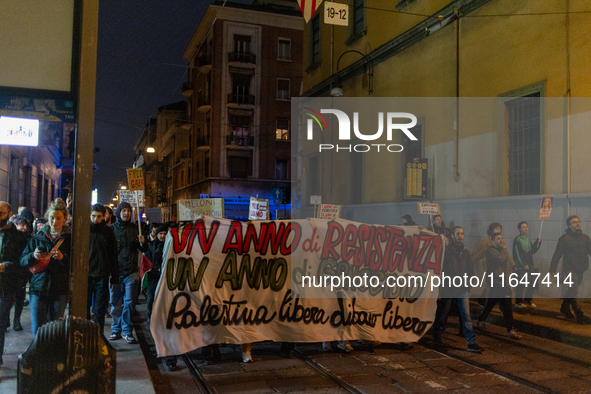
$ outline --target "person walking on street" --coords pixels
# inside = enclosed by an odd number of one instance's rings
[[[478,328],[485,331],[485,321],[496,304],[498,303],[505,320],[508,337],[512,339],[521,339],[521,335],[517,334],[513,327],[513,320],[512,297],[511,288],[508,284],[508,277],[514,270],[515,265],[504,245],[503,238],[501,234],[496,233],[491,237],[492,245],[486,252],[487,271],[493,274],[492,280],[488,283],[489,287],[489,297],[483,311],[478,318]],[[487,280],[491,279],[487,275]]]
[[[21,269],[20,264],[20,258],[27,244],[27,239],[25,234],[17,230],[13,223],[8,223],[8,219],[12,216],[12,211],[10,205],[6,202],[0,200],[0,303],[0,365],[3,364],[2,356],[4,349],[6,331],[8,324],[11,309],[18,287]]]
[[[529,230],[527,222],[520,222],[517,227],[520,233],[514,240],[513,245],[513,258],[516,264],[519,283],[515,289],[515,308],[523,308],[527,307],[534,308],[537,306],[532,301],[534,286],[529,274],[534,268],[533,256],[539,249],[541,242],[540,237],[532,244],[530,239],[527,236]],[[524,285],[521,279],[526,277],[529,285]]]
[[[460,315],[460,324],[463,328],[462,332],[468,344],[467,351],[477,353],[481,353],[483,349],[477,344],[470,315],[470,305],[469,300],[470,290],[469,283],[464,287],[456,287],[451,284],[445,286],[445,282],[440,289],[440,298],[438,301],[437,308],[432,330],[435,342],[441,342],[441,333],[443,332],[445,321],[454,300],[456,301]],[[453,278],[457,276],[462,278],[466,273],[470,278],[474,273],[470,252],[465,247],[463,243],[464,235],[464,231],[462,227],[456,226],[451,231],[452,242],[446,247],[444,259],[445,263],[442,275]]]
[[[117,244],[119,271],[119,286],[111,291],[111,314],[113,318],[111,340],[117,340],[123,338],[130,344],[137,343],[133,335],[133,329],[132,318],[135,308],[135,302],[139,289],[140,283],[138,262],[139,256],[138,251],[144,252],[148,249],[144,246],[145,238],[139,234],[137,226],[131,222],[132,209],[130,204],[126,202],[122,202],[118,207],[116,211],[116,221],[111,227],[114,231]]]
[[[581,231],[581,222],[578,216],[569,216],[566,220],[567,228],[566,233],[559,238],[556,248],[552,258],[549,272],[552,276],[556,274],[557,268],[560,260],[562,257],[562,275],[561,280],[565,280],[569,274],[573,285],[567,286],[560,312],[569,319],[575,318],[575,321],[580,324],[588,323],[589,319],[585,316],[577,299],[578,295],[578,289],[582,281],[583,275],[589,266],[588,256],[591,255],[591,239]]]
[[[117,256],[117,245],[113,231],[104,221],[105,207],[100,204],[95,204],[91,208],[89,255],[87,319],[91,319],[90,308],[92,304],[92,320],[99,325],[101,332],[104,332],[105,317],[109,301],[110,290],[114,291],[117,287],[119,283],[119,268]]]
[[[69,288],[71,237],[71,229],[65,224],[67,217],[66,204],[59,198],[52,202],[46,213],[47,223],[28,243],[21,257],[21,266],[28,267],[32,274],[29,293],[30,297],[30,307],[32,334],[36,335],[37,329],[49,321],[53,321],[63,317],[68,302]]]
[[[147,274],[147,305],[148,321],[152,320],[151,319],[152,308],[154,300],[156,288],[160,279],[163,259],[163,252],[165,240],[168,232],[167,226],[161,225],[156,230],[156,238],[153,242],[149,243],[148,250],[146,253],[146,257],[152,262],[152,268]]]

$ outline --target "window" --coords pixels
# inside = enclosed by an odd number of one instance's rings
[[[311,37],[311,47],[312,51],[311,58],[311,66],[316,65],[320,63],[320,24],[319,17],[318,15],[311,20],[311,26],[312,30]]]
[[[278,42],[278,54],[277,59],[280,60],[291,60],[291,40],[289,39],[284,39],[280,38]]]
[[[277,99],[280,100],[290,100],[290,80],[288,79],[278,79],[277,82]]]
[[[248,178],[248,167],[249,163],[248,157],[243,157],[229,156],[228,161],[230,173],[230,177],[235,178]]]
[[[541,160],[540,151],[540,92],[505,102],[508,118],[509,147],[508,151],[509,165],[509,195],[531,195],[540,193],[540,164]]]
[[[276,139],[279,140],[289,140],[290,138],[290,120],[285,118],[278,118],[276,121]]]
[[[288,174],[288,160],[286,159],[278,159],[276,160],[275,169],[275,179],[280,180],[285,180],[289,179]]]
[[[361,33],[364,29],[364,4],[365,0],[353,0],[353,34],[354,36]]]
[[[252,145],[250,142],[249,133],[250,127],[251,117],[247,116],[230,116],[230,135],[228,136],[227,143],[229,145],[248,146]]]
[[[240,35],[234,35],[234,52],[239,53],[246,53],[250,52],[250,44],[251,38],[250,36]]]

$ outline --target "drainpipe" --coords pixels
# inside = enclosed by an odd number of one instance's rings
[[[569,10],[569,0],[567,0],[566,3],[566,46],[567,78],[567,149],[567,215],[571,216],[571,202],[570,198],[571,190],[571,141],[571,100],[570,77],[570,61],[569,38],[569,29],[570,25]]]
[[[458,11],[456,8],[454,11],[456,18],[454,25],[456,44],[456,93],[454,113],[454,163],[453,167],[454,173],[454,180],[458,183],[460,179],[459,166],[459,95],[460,93],[459,76],[459,25],[460,23]]]

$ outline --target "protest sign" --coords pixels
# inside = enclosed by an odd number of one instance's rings
[[[320,219],[329,219],[340,218],[341,212],[341,205],[327,204],[320,204],[318,208],[318,213],[317,217]]]
[[[325,297],[308,297],[305,279],[321,280],[324,275],[358,275],[371,274],[383,282],[389,277],[405,280],[411,274],[427,278],[441,274],[445,245],[437,234],[409,227],[369,225],[340,219],[332,220],[308,219],[288,221],[254,221],[248,223],[205,217],[200,220],[169,232],[165,244],[161,279],[156,292],[151,321],[151,328],[159,357],[182,354],[210,344],[221,343],[238,344],[269,340],[280,342],[313,342],[339,340],[377,340],[387,343],[416,342],[431,326],[436,310],[437,288],[417,286],[391,288],[375,283],[370,287],[352,287],[313,289],[330,294]]]
[[[128,183],[130,191],[143,190],[145,189],[144,182],[143,172],[142,168],[130,168],[132,169],[127,169]]]
[[[254,197],[250,197],[249,214],[248,220],[263,220],[268,219],[269,211],[269,204],[268,200],[264,199],[258,199]]]
[[[178,211],[178,217],[180,221],[192,221],[204,216],[210,216],[220,218],[224,218],[224,204],[222,198],[215,198],[211,199],[191,199],[179,200],[177,201]]]
[[[440,210],[439,205],[440,204],[436,203],[417,202],[419,214],[436,215],[440,215]]]
[[[546,220],[550,219],[551,212],[552,210],[553,200],[553,196],[551,195],[543,195],[541,199],[541,201],[539,213],[539,220]]]
[[[125,190],[120,190],[119,192],[120,202],[126,202],[130,204],[135,207],[135,206],[144,207],[144,191],[142,190],[135,191]]]

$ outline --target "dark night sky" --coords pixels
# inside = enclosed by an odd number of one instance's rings
[[[99,191],[99,202],[110,204],[112,192],[117,189],[119,182],[127,183],[125,168],[131,168],[134,158],[133,148],[150,116],[156,113],[158,107],[184,99],[180,92],[180,87],[185,80],[186,63],[182,55],[209,4],[214,2],[209,0],[146,0],[138,1],[103,0],[100,2],[97,79],[95,135],[94,141],[100,152],[94,154],[94,161],[100,169],[94,172],[94,185]]]

